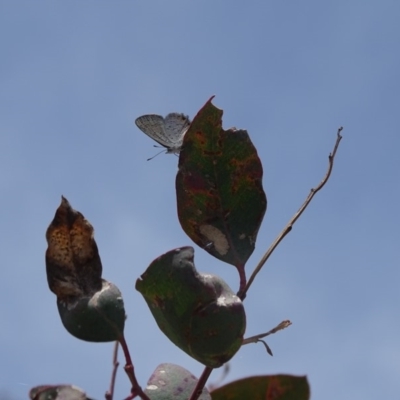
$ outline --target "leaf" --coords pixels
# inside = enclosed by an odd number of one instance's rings
[[[150,378],[144,391],[148,395],[151,400],[169,400],[173,399],[178,400],[185,400],[189,399],[191,394],[195,388],[198,381],[189,371],[175,364],[163,363],[158,366]],[[205,387],[198,399],[201,400],[211,400],[211,396]]]
[[[32,388],[30,391],[29,396],[31,400],[90,400],[82,389],[72,385],[42,385]]]
[[[73,209],[67,199],[63,197],[61,203],[57,210],[53,220],[47,230],[46,235],[48,246],[46,253],[46,269],[48,282],[50,290],[57,295],[58,299],[68,302],[73,300],[82,296],[89,296],[101,289],[102,285],[101,279],[102,271],[102,266],[96,243],[93,237],[94,230],[90,223],[87,221],[81,213]]]
[[[169,252],[154,260],[147,269],[136,282],[136,288],[144,297],[160,329],[172,342],[192,357],[207,366],[215,368],[220,366],[230,359],[238,350],[241,346],[246,325],[245,311],[241,301],[221,278],[208,274],[198,274],[193,263],[194,251],[193,247],[184,247]]]
[[[310,391],[307,379],[306,377],[287,375],[272,375],[268,376],[262,376],[246,378],[232,382],[215,390],[211,394],[213,400],[241,400],[245,399],[258,400],[308,400],[310,397]]]
[[[125,318],[125,311],[121,293],[115,285],[102,279],[102,266],[96,243],[93,236],[94,232],[93,228],[80,212],[73,209],[67,199],[63,197],[61,203],[57,210],[54,218],[47,230],[46,235],[48,246],[46,253],[46,268],[49,287],[57,296],[57,304],[59,313],[64,326],[72,335],[80,339],[93,342],[105,342],[118,340],[123,333]]]
[[[122,296],[118,288],[112,283],[103,280],[102,285],[102,289],[95,293],[90,297],[82,297],[74,303],[65,303],[59,299],[57,302],[58,310],[63,324],[68,332],[79,339],[91,342],[107,342],[119,340],[123,333],[126,316]]]
[[[178,215],[181,226],[186,233],[194,242],[213,256],[238,268],[243,268],[248,259],[254,250],[257,234],[266,210],[267,200],[262,185],[263,169],[256,150],[249,137],[247,131],[233,128],[226,130],[222,129],[222,117],[223,111],[217,108],[211,103],[212,97],[197,114],[184,138],[179,160],[179,169],[176,179],[176,184]]]

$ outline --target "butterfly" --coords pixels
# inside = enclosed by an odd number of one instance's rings
[[[166,154],[179,154],[183,142],[183,138],[190,126],[191,122],[188,117],[183,114],[175,113],[170,113],[164,119],[161,115],[151,114],[145,115],[138,117],[135,121],[135,123],[140,130],[167,149]]]

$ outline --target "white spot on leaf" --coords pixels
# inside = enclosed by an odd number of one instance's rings
[[[213,226],[209,225],[204,225],[200,226],[200,231],[202,235],[206,237],[206,239],[207,239],[212,242],[216,251],[222,256],[227,254],[229,249],[229,244],[227,240],[225,235],[219,230]]]

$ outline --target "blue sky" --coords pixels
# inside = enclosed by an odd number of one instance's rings
[[[45,271],[45,232],[63,195],[93,224],[103,264],[103,277],[115,283],[123,293],[127,313],[126,336],[142,387],[159,363],[174,361],[199,376],[203,367],[176,348],[158,329],[141,295],[134,289],[135,281],[154,258],[178,246],[194,245],[197,270],[221,275],[235,291],[238,286],[236,269],[213,258],[192,243],[177,221],[174,184],[178,158],[163,154],[149,162],[145,160],[155,154],[154,143],[134,126],[135,117],[148,113],[183,112],[193,117],[212,94],[214,104],[224,110],[223,126],[247,129],[262,161],[268,209],[258,237],[256,249],[247,266],[248,276],[271,242],[326,172],[328,154],[333,146],[338,126],[345,127],[331,180],[317,196],[261,272],[246,299],[247,337],[268,330],[284,319],[291,319],[294,325],[267,340],[275,355],[270,358],[261,344],[244,346],[233,359],[227,382],[245,376],[276,373],[307,374],[314,400],[394,398],[399,391],[400,352],[398,224],[399,184],[400,24],[400,4],[393,0],[369,1],[237,2],[95,1],[5,1],[0,3],[0,240],[2,289],[0,293],[0,399],[23,400],[31,386],[47,383],[72,383],[85,389],[92,398],[102,399],[109,385],[113,344],[88,344],[72,337],[64,329],[57,313],[55,296],[48,289]],[[117,380],[116,400],[128,395],[129,386],[121,365]],[[213,372],[210,382],[217,380],[220,371]]]

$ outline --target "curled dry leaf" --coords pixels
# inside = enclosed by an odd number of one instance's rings
[[[94,232],[93,228],[80,212],[73,209],[67,199],[62,196],[62,201],[56,212],[53,220],[47,230],[46,235],[48,246],[46,253],[46,269],[48,282],[50,290],[57,295],[58,300],[67,302],[72,301],[83,296],[89,296],[102,288],[102,283],[101,277],[102,271],[102,266],[96,243],[93,236]]]

